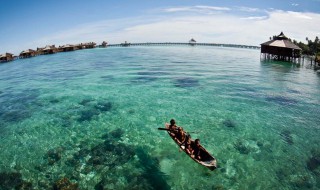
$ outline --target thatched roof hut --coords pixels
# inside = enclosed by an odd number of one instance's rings
[[[96,44],[97,43],[91,42],[86,42],[88,43],[83,43],[77,44],[74,46],[78,49],[84,49],[95,48]]]
[[[13,54],[9,53],[4,53],[6,54],[1,54],[0,57],[0,62],[6,62],[14,60],[13,59]]]
[[[37,51],[31,49],[27,49],[27,50],[21,52],[19,56],[21,58],[27,58],[32,57],[37,55]]]
[[[105,41],[103,41],[101,45],[103,47],[105,47],[109,44]]]
[[[274,39],[261,44],[261,53],[270,57],[272,58],[270,59],[285,60],[291,60],[293,57],[293,59],[298,58],[301,56],[301,51],[303,50],[289,40],[289,38],[284,35],[282,31],[280,34],[281,35],[276,36]]]
[[[43,55],[44,54],[50,54],[57,53],[58,50],[57,49],[55,45],[46,45],[46,47],[42,48]]]
[[[67,51],[74,51],[80,48],[77,47],[77,46],[69,44],[59,47],[60,51],[66,52]]]
[[[96,43],[94,42],[87,42],[89,43],[85,43],[84,45],[86,49],[93,48],[97,47],[96,46]]]
[[[196,40],[194,40],[193,37],[190,41],[189,39],[189,43],[196,43]]]

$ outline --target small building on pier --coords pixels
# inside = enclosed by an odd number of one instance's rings
[[[105,41],[103,41],[101,45],[101,47],[107,47],[108,43]]]
[[[270,59],[276,60],[287,61],[291,61],[295,62],[297,59],[301,57],[301,55],[302,49],[293,43],[281,32],[280,35],[279,35],[275,37],[271,40],[261,44],[261,57],[267,60]]]
[[[37,51],[31,49],[27,49],[27,50],[21,52],[19,56],[21,58],[28,58],[33,57],[37,55]]]
[[[12,61],[14,59],[13,54],[9,53],[4,53],[6,54],[1,54],[0,57],[0,62],[5,62]]]
[[[123,47],[127,47],[131,45],[131,43],[128,43],[126,40],[125,43],[123,43],[119,44]]]
[[[196,40],[193,39],[193,37],[190,41],[189,39],[189,44],[193,46],[196,45]]]

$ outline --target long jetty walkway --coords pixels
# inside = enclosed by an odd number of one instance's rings
[[[195,46],[208,46],[225,47],[243,48],[254,49],[260,49],[260,47],[256,46],[245,45],[231,44],[226,44],[208,43],[194,43],[196,44],[188,43],[183,43],[167,42],[163,42],[161,43],[130,43],[112,44],[108,44],[107,47],[120,47],[137,46],[178,46],[182,45]]]

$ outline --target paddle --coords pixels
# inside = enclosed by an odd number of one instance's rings
[[[165,128],[158,128],[158,130],[164,130],[169,131],[173,131],[173,130]]]

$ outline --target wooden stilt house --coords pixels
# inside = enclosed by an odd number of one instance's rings
[[[44,55],[45,54],[53,54],[57,52],[57,47],[56,49],[55,45],[49,45],[45,46],[42,50]]]
[[[303,50],[293,43],[281,32],[280,35],[276,36],[275,38],[271,40],[261,44],[261,57],[267,60],[269,59],[285,61],[290,61],[294,62],[298,60],[297,59],[301,57],[301,51]]]
[[[36,51],[31,49],[27,49],[27,50],[21,52],[19,56],[21,58],[27,58],[32,57],[37,55],[37,52]]]
[[[101,45],[103,47],[107,47],[108,43],[105,41],[103,41]]]
[[[13,54],[9,53],[5,53],[5,54],[0,55],[0,62],[5,62],[12,61],[14,59]]]
[[[74,45],[68,44],[60,47],[59,46],[60,51],[65,52],[69,51],[73,51],[78,50],[78,47]]]

